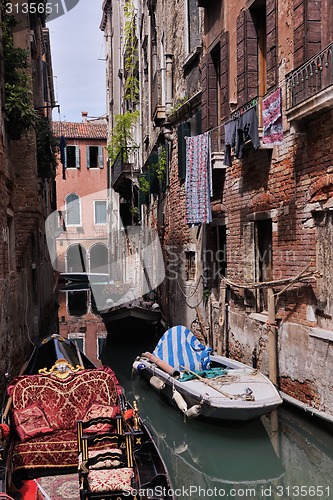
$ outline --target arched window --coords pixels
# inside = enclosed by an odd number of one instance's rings
[[[66,201],[66,224],[67,226],[74,225],[81,225],[81,212],[80,199],[77,195],[73,194],[71,194],[67,196]]]
[[[95,244],[90,250],[90,273],[108,273],[108,250],[106,246],[102,244]],[[105,285],[102,279],[100,283],[96,282],[93,283],[91,289],[91,299],[92,311],[96,313],[105,306],[105,298],[103,295],[103,290]]]
[[[78,273],[87,272],[87,259],[86,250],[84,246],[80,244],[76,244],[69,247],[67,251],[67,264],[66,269],[67,267],[66,273]]]
[[[69,247],[67,251],[66,266],[67,273],[78,273],[87,272],[87,259],[86,250],[84,246],[80,244],[76,244]],[[69,314],[75,316],[81,316],[86,314],[88,310],[88,290],[80,289],[80,283],[78,283],[78,290],[67,292],[67,305]]]
[[[108,273],[108,251],[106,246],[102,244],[95,244],[90,251],[90,271],[93,273]]]

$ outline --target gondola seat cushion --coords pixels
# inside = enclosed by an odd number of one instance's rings
[[[43,467],[48,468],[54,472],[59,465],[65,470],[77,467],[78,460],[76,420],[85,420],[93,414],[102,413],[114,416],[119,413],[119,396],[121,389],[112,370],[107,367],[84,370],[74,373],[63,379],[51,374],[41,374],[16,377],[8,388],[8,392],[12,399],[12,413],[17,435],[12,457],[13,471],[19,473],[21,477],[34,477],[34,469],[39,470]]]

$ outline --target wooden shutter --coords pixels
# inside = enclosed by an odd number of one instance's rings
[[[277,60],[277,0],[267,0],[266,3],[266,63],[267,85],[267,92],[277,86],[278,79],[277,70],[278,69]]]
[[[177,130],[178,134],[178,176],[182,180],[186,178],[186,146],[185,137],[189,136],[191,135],[190,130],[190,125],[186,122],[184,122],[179,125]]]
[[[294,66],[297,67],[305,62],[321,50],[321,6],[322,2],[318,0],[294,0],[294,17],[295,21],[294,34]]]
[[[202,99],[202,130],[205,132],[209,129],[208,124],[208,55],[205,55],[202,60],[201,73],[201,77]]]
[[[98,165],[100,169],[104,168],[103,157],[103,148],[102,146],[98,146]]]
[[[249,10],[247,9],[241,12],[237,19],[237,92],[238,104],[240,105],[244,104],[254,98],[258,95],[258,46],[257,33],[254,21]]]
[[[88,170],[90,167],[90,147],[88,146],[86,146],[86,163]]]
[[[220,84],[221,88],[221,118],[223,121],[229,117],[229,32],[225,32],[221,35],[220,46],[220,62],[221,80]]]
[[[80,150],[79,146],[75,146],[75,154],[76,168],[80,169]]]

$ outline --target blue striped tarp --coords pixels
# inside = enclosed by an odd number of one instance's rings
[[[193,371],[198,370],[204,370],[209,368],[209,355],[212,349],[200,343],[196,336],[187,328],[178,324],[165,332],[157,344],[153,354],[173,367],[177,370],[189,369]]]

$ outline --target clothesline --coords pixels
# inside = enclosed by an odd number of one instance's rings
[[[228,120],[212,128],[205,133],[210,134],[216,130],[217,130],[229,123],[236,118],[240,116],[246,111],[252,107],[256,107],[259,103],[259,99],[268,96],[264,95],[266,96],[258,96],[254,99],[253,99],[244,105],[240,107],[240,109],[233,112]],[[278,83],[278,84],[274,89],[269,95],[274,92],[277,88],[281,88],[286,85],[285,84],[284,79],[283,81]],[[241,109],[252,103],[255,101],[257,102],[253,105],[248,106],[245,110]],[[239,112],[242,111],[242,113]],[[235,114],[238,113],[238,115]]]

